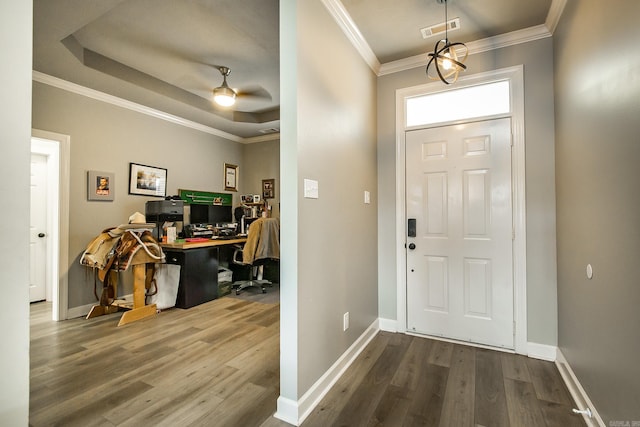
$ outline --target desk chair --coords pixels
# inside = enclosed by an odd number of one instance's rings
[[[233,286],[237,295],[244,289],[251,287],[260,287],[263,293],[266,293],[265,285],[273,285],[270,281],[261,279],[264,264],[273,261],[279,261],[280,250],[279,249],[279,220],[275,218],[259,218],[250,224],[244,247],[237,247],[234,253],[232,263],[250,267],[251,275],[249,280],[234,281]]]

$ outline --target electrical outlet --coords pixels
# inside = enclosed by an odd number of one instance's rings
[[[346,312],[343,316],[343,331],[346,331],[349,327],[349,312]]]

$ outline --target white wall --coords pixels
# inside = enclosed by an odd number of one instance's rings
[[[105,228],[127,222],[129,216],[136,211],[144,213],[146,201],[160,199],[128,194],[129,163],[133,162],[167,169],[167,195],[177,194],[178,189],[223,192],[223,166],[224,162],[239,165],[242,174],[242,145],[238,143],[73,93],[44,84],[33,82],[33,128],[69,135],[71,142],[69,254],[69,308],[78,307],[95,302],[93,291],[93,279],[87,268],[79,265],[79,258],[89,242]],[[115,198],[113,202],[87,200],[87,174],[89,170],[111,172],[115,174]],[[125,294],[131,291],[130,276],[124,275],[125,285],[120,291]],[[239,179],[239,192],[234,193],[234,204],[238,200],[237,196],[244,191],[243,180]]]
[[[2,156],[3,164],[0,170],[0,197],[4,205],[0,230],[0,284],[2,288],[2,307],[0,315],[2,350],[0,354],[0,377],[2,381],[0,388],[0,426],[23,426],[28,424],[29,390],[29,265],[30,145],[32,26],[32,0],[0,1],[0,51],[3,57],[0,69],[0,91],[3,101],[0,107],[0,128],[2,132]]]
[[[555,223],[553,81],[553,50],[551,38],[541,40],[473,55],[469,57],[467,75],[524,64],[526,172],[527,264],[528,341],[553,346],[557,344],[557,307],[556,280]],[[379,188],[378,223],[379,240],[378,245],[380,318],[396,320],[397,296],[396,280],[397,268],[395,257],[397,245],[404,243],[395,241],[396,170],[395,165],[395,116],[396,112],[395,93],[397,89],[429,83],[423,67],[378,78],[378,184]]]
[[[281,357],[282,363],[281,396],[297,401],[377,317],[376,216],[376,137],[375,133],[376,77],[363,61],[319,0],[302,2],[281,1],[281,58],[282,104],[281,146],[282,210],[281,214],[283,251],[281,263],[282,298],[281,303]],[[319,199],[303,198],[302,182],[305,178],[319,181]],[[351,326],[345,333],[342,327],[343,313],[350,312]],[[364,190],[371,191],[372,204],[363,204]]]

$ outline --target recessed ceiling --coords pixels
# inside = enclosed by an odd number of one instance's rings
[[[201,124],[244,139],[264,135],[264,129],[279,129],[279,0],[192,0],[187,2],[172,0],[34,0],[34,70]],[[429,52],[440,36],[423,39],[419,29],[444,22],[444,6],[436,0],[342,0],[342,5],[364,37],[381,64]],[[455,31],[455,41],[469,42],[543,24],[553,0],[448,0],[449,19],[460,18],[460,29]],[[230,66],[229,86],[254,97],[240,97],[232,110],[217,107],[212,101],[212,90],[223,81],[217,66]],[[338,4],[339,0],[324,0]]]

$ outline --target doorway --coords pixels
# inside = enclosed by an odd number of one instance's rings
[[[406,184],[407,218],[412,223],[407,239],[407,328],[413,332],[510,349],[514,349],[513,332],[512,217],[511,202],[511,123],[509,117],[406,132]]]
[[[44,177],[42,189],[45,195],[38,196],[46,199],[46,204],[35,206],[32,201],[31,211],[46,209],[44,216],[46,232],[36,232],[45,235],[36,239],[46,239],[46,250],[43,255],[45,261],[38,261],[45,277],[45,299],[52,302],[52,320],[58,321],[67,319],[68,304],[67,271],[69,266],[68,261],[68,232],[69,216],[70,136],[32,129],[31,150],[32,156],[40,160]]]
[[[444,338],[510,349],[522,354],[527,354],[526,283],[526,221],[525,214],[524,97],[523,68],[519,66],[465,77],[446,91],[439,82],[398,90],[396,94],[396,164],[397,188],[396,196],[397,284],[397,330],[401,332],[430,334]],[[462,264],[460,272],[462,291],[457,294],[458,313],[466,313],[457,318],[468,328],[462,332],[449,333],[437,328],[437,306],[444,307],[446,297],[451,297],[450,289],[435,286],[429,290],[430,295],[416,294],[411,278],[412,270],[417,268],[408,247],[412,243],[418,248],[418,243],[408,237],[408,219],[412,218],[410,194],[407,190],[410,178],[409,159],[416,156],[408,153],[411,135],[424,131],[437,133],[446,128],[451,129],[466,127],[470,123],[486,123],[502,120],[510,122],[507,139],[512,140],[505,179],[509,182],[511,200],[507,208],[510,217],[502,220],[512,224],[501,232],[506,238],[500,247],[504,254],[505,246],[511,261],[511,271],[500,271],[503,277],[512,276],[511,294],[503,292],[502,301],[510,300],[510,312],[500,314],[502,321],[502,339],[485,339],[477,329],[489,315],[491,295],[495,290],[490,287],[490,276],[495,273],[487,257],[466,255],[459,250],[454,254]],[[438,96],[437,110],[443,110],[442,100],[450,93],[459,97],[461,90],[479,88],[498,82],[507,82],[508,100],[504,111],[475,112],[472,117],[456,116],[462,109],[456,101],[451,104],[452,117],[439,119],[427,124],[418,123],[407,113],[407,104],[433,94]],[[478,166],[460,179],[467,179],[466,186],[474,186],[476,194],[473,199],[475,213],[465,218],[463,210],[459,219],[463,226],[475,227],[477,231],[487,224],[486,219],[493,214],[482,202],[490,175],[482,174],[486,167]],[[433,252],[427,260],[431,260],[430,273],[435,274],[428,279],[434,284],[453,279],[443,276],[445,257]],[[427,297],[431,298],[431,318],[420,324],[410,310],[420,311],[428,307],[424,303]],[[422,183],[432,187],[432,196],[437,193],[438,175],[442,170],[433,172],[431,183]],[[472,150],[480,149],[483,139],[468,136],[466,143],[475,146]],[[433,142],[446,140],[446,135],[433,135]],[[473,239],[474,243],[485,243],[480,235]],[[445,203],[450,203],[448,194],[441,193]],[[437,156],[437,144],[428,147]],[[478,97],[481,108],[487,97]],[[421,268],[426,269],[423,258]]]

